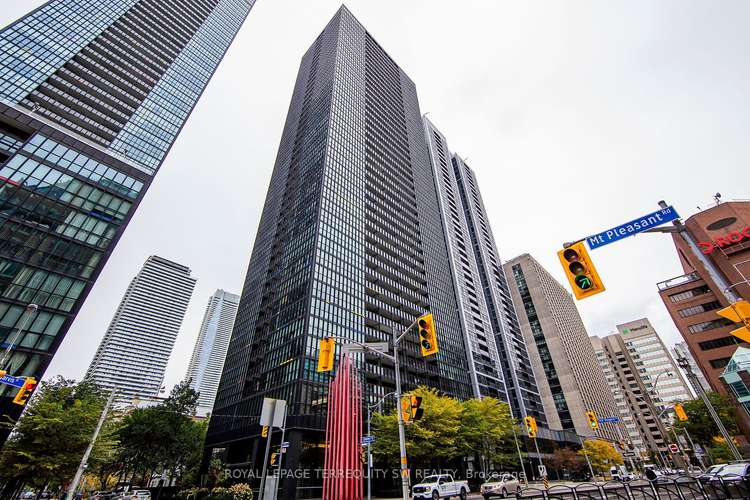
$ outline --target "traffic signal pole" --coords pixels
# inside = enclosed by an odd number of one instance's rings
[[[68,488],[66,496],[67,500],[72,500],[79,483],[88,464],[87,463],[99,433],[104,423],[110,407],[112,404],[117,391],[116,387],[111,392],[109,397],[103,409],[98,422],[91,439],[85,451],[75,475]]]

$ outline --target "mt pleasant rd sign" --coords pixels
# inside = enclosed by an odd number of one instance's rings
[[[627,237],[637,234],[646,230],[680,218],[673,206],[669,206],[621,225],[597,234],[590,236],[585,239],[590,249],[592,250]]]

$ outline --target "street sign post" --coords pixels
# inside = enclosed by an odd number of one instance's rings
[[[384,353],[388,352],[389,346],[388,342],[368,342],[361,345],[360,344],[350,343],[341,345],[342,353],[360,353],[370,351],[370,352],[374,351],[377,352]]]
[[[675,209],[671,206],[656,211],[597,234],[585,238],[588,245],[591,250],[595,249],[647,230],[654,227],[676,220],[679,216]]]
[[[672,443],[670,444],[669,445],[669,449],[671,453],[677,453],[679,452],[679,448],[677,444]]]
[[[637,453],[629,451],[626,451],[621,453],[621,455],[625,458],[635,458]]]
[[[362,436],[361,440],[361,444],[363,445],[367,445],[372,443],[375,442],[375,437],[370,435],[365,435],[367,436]]]

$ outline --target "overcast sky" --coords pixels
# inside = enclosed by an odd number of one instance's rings
[[[528,251],[561,281],[565,280],[555,253],[563,242],[593,234],[655,210],[663,198],[686,217],[710,204],[714,193],[720,192],[725,200],[748,198],[750,48],[750,1],[470,1],[352,0],[346,4],[416,84],[422,109],[447,137],[452,150],[467,158],[478,177],[500,253],[505,260]],[[218,288],[240,293],[301,56],[341,4],[332,0],[258,0],[105,268],[46,374],[79,378],[84,374],[127,286],[147,257],[153,253],[189,266],[198,281],[164,380],[168,387],[184,377],[208,297]],[[578,304],[590,335],[611,333],[617,324],[647,316],[667,343],[679,342],[679,335],[657,293],[656,282],[682,274],[671,240],[666,235],[650,234],[631,238],[592,252],[608,291]],[[2,0],[1,26],[44,2],[36,0]]]

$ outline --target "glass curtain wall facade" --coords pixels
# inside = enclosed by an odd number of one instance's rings
[[[253,0],[52,0],[0,31],[0,337],[6,344],[24,319],[20,313],[30,302],[40,306],[21,337],[9,364],[9,374],[41,377],[177,135],[252,6]],[[0,413],[16,419],[21,407],[10,403],[13,389],[6,385],[0,387]]]
[[[449,264],[436,190],[429,158],[414,84],[345,7],[340,9],[303,57],[293,95],[240,302],[239,309],[207,437],[207,453],[224,453],[227,464],[261,464],[258,420],[264,396],[288,401],[287,440],[291,442],[284,464],[290,469],[321,464],[327,385],[331,373],[315,373],[319,339],[333,335],[358,341],[388,341],[426,310],[434,314],[440,341],[440,353],[429,358],[421,357],[415,333],[406,336],[400,350],[405,390],[423,384],[461,398],[473,396],[456,300],[448,269]],[[366,400],[370,404],[395,388],[393,364],[369,355],[355,355],[355,364],[366,381]],[[284,498],[292,498],[316,481],[290,478],[284,482]]]

